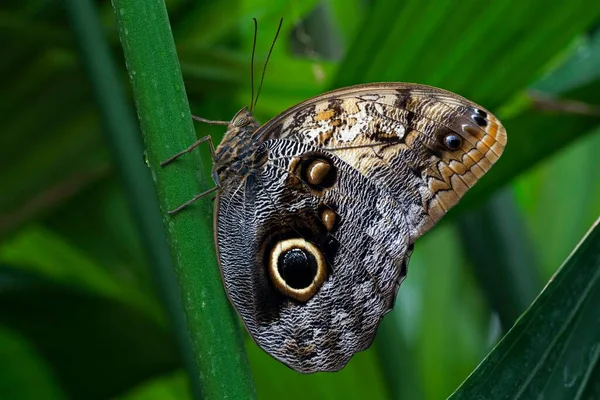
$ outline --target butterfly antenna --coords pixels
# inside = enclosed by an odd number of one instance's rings
[[[283,20],[283,18],[281,18],[274,38],[267,56],[263,69],[260,82],[258,89],[257,95],[252,107],[251,107],[253,110],[257,103],[262,87],[265,74],[268,63],[274,47],[275,43],[276,42],[282,26]]]
[[[251,63],[250,67],[251,73],[251,97],[250,110],[252,113],[255,102],[254,104],[254,61],[256,45],[257,35],[258,26],[256,18],[253,18],[254,24],[254,35],[252,52],[251,57]]]

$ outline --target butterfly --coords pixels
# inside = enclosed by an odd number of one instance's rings
[[[215,239],[222,276],[227,295],[256,343],[272,356],[299,372],[336,371],[344,367],[354,354],[370,347],[382,317],[392,309],[400,285],[406,276],[408,262],[416,240],[435,225],[491,167],[501,155],[506,144],[506,131],[498,119],[480,106],[453,93],[429,86],[406,83],[373,83],[338,89],[299,103],[261,126],[245,107],[229,122],[226,134],[214,153],[213,175],[218,188],[215,210]]]
[[[243,108],[229,121],[212,121],[196,117],[199,121],[227,126],[227,132],[215,150],[209,135],[162,163],[166,165],[206,141],[210,144],[213,160],[213,178],[217,187],[196,196],[170,212],[177,213],[197,199],[216,191],[214,218],[217,255],[227,296],[253,339],[265,352],[299,372],[337,371],[344,367],[353,355],[370,347],[383,316],[392,309],[399,288],[407,273],[407,265],[417,239],[434,226],[491,167],[502,154],[507,141],[506,130],[495,116],[480,106],[454,93],[425,85],[389,82],[358,85],[331,91],[301,102],[261,126],[247,108]]]

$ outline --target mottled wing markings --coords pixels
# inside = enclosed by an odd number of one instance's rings
[[[467,101],[458,101],[453,97],[444,93],[413,90],[389,91],[385,93],[353,94],[322,100],[295,112],[282,119],[278,133],[272,136],[316,145],[330,151],[367,177],[378,180],[380,185],[388,188],[395,199],[405,206],[411,215],[419,215],[412,224],[413,230],[411,235],[415,239],[433,226],[483,175],[499,157],[506,142],[506,133],[496,117]],[[463,145],[459,152],[451,152],[436,145],[436,137],[445,133],[457,133],[463,138]],[[424,143],[428,144],[427,153],[419,149]],[[399,170],[399,163],[406,163]]]
[[[361,205],[366,209],[360,220],[363,224],[359,225],[355,222],[351,222],[362,232],[366,234],[369,235],[365,227],[368,222],[380,218],[391,227],[397,231],[399,236],[402,231],[401,227],[407,224],[404,213],[398,213],[397,216],[401,220],[395,220],[389,217],[390,212],[381,212],[382,206],[367,207],[369,204],[363,199],[353,196],[351,191],[342,191],[334,187],[327,189],[327,194],[337,196],[334,200],[328,196],[319,196],[317,199],[324,202],[331,201],[337,201],[339,206],[339,199],[349,200],[354,205]],[[277,168],[283,174],[290,175],[290,171],[284,166],[286,164],[279,165],[277,162],[294,158],[293,154],[277,157],[269,158],[269,162]],[[394,251],[386,249],[382,246],[387,245],[394,247],[394,236],[380,245],[385,253],[389,254],[391,258],[394,258]],[[401,205],[391,197],[384,197],[377,200],[382,203],[391,203],[390,207],[398,207]],[[307,184],[297,175],[292,176],[304,186]],[[278,140],[279,144],[286,142],[285,140]],[[318,150],[318,148],[311,148],[312,152]],[[347,169],[352,167],[346,164]],[[341,214],[348,214],[346,211]]]
[[[356,277],[361,273],[371,282],[364,293],[377,293],[376,299],[369,295],[369,302],[358,301],[341,312],[342,306],[329,308],[332,320],[340,320],[325,330],[321,340],[334,343],[340,336],[347,346],[360,350],[367,348],[371,343],[375,329],[383,315],[392,307],[397,288],[406,274],[405,242],[395,244],[403,235],[400,227],[390,225],[388,229],[394,229],[394,233],[390,234],[389,241],[383,241],[369,233],[368,225],[373,221],[377,221],[380,217],[361,218],[361,225],[355,225],[357,221],[348,218],[353,215],[357,216],[355,211],[345,209],[339,213],[349,217],[343,220],[348,232],[353,232],[351,241],[349,237],[339,238],[332,234],[348,257],[345,262],[341,260],[328,260],[331,264],[347,268],[352,265],[352,273],[348,271],[333,271],[332,280],[325,283],[319,294],[303,305],[289,304],[287,309],[282,310],[282,317],[298,321],[288,325],[298,328],[276,337],[286,337],[284,345],[274,344],[265,349],[278,358],[282,358],[285,352],[288,363],[292,354],[302,359],[304,365],[295,367],[310,369],[314,363],[310,358],[315,358],[314,362],[326,360],[336,366],[342,358],[346,360],[350,355],[344,351],[345,346],[338,349],[339,353],[330,358],[325,354],[320,354],[318,350],[328,353],[337,348],[330,345],[315,346],[313,342],[302,338],[312,332],[311,338],[319,338],[318,331],[324,328],[318,325],[307,328],[306,323],[310,320],[309,316],[318,315],[314,309],[317,305],[322,310],[318,321],[323,322],[329,314],[323,312],[323,303],[320,295],[335,287],[349,293],[362,281]],[[312,209],[317,209],[320,200],[326,202],[333,201],[340,205],[341,196],[345,197],[346,203],[354,205],[369,206],[365,199],[358,199],[346,195],[340,190],[332,189],[322,198],[308,197]],[[283,177],[290,172],[286,169],[291,157],[281,156],[269,161],[281,161],[280,165],[270,162],[263,171],[264,175]],[[288,200],[281,197],[283,185],[268,186],[261,183],[277,213],[282,211],[275,204],[291,204]],[[360,236],[367,238],[378,251],[364,251],[360,255],[347,246],[359,240]],[[279,149],[272,148],[272,153],[286,153],[291,152],[293,144],[288,141],[278,141]],[[301,204],[305,210],[307,205],[297,193],[294,208]],[[261,328],[266,332],[277,328],[277,323],[253,328]],[[362,330],[369,341],[362,341],[362,335],[356,335],[357,330]],[[304,145],[303,152],[319,150]],[[344,326],[353,321],[357,324],[351,329]],[[282,224],[286,225],[285,218],[278,218]],[[275,167],[277,171],[269,172],[269,167]],[[358,263],[363,268],[358,268],[352,263]],[[254,331],[252,335],[260,335],[261,332]],[[387,265],[387,272],[380,270]],[[374,331],[367,334],[365,330]],[[388,268],[396,264],[394,269]],[[340,181],[341,186],[346,185]],[[265,180],[271,180],[265,176]],[[357,310],[363,310],[356,314]]]

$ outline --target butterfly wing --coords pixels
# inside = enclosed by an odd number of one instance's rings
[[[256,134],[261,141],[281,139],[310,144],[331,152],[365,176],[375,180],[410,210],[411,236],[415,239],[433,226],[491,167],[502,154],[506,141],[506,131],[496,117],[480,106],[451,92],[423,85],[403,83],[383,83],[356,86],[335,91],[316,97],[289,109],[264,125]],[[444,142],[449,135],[457,135],[461,146],[451,151]]]
[[[415,240],[434,225],[491,166],[501,154],[506,142],[506,132],[498,120],[480,106],[449,92],[421,85],[387,83],[356,86],[321,95],[289,109],[264,125],[253,134],[253,141],[259,144],[244,172],[225,174],[216,212],[217,241],[222,272],[228,295],[255,341],[270,354],[300,372],[333,371],[341,369],[354,353],[366,349],[372,341],[382,316],[392,308],[398,287],[406,274],[406,266]]]

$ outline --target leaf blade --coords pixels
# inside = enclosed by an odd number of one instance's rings
[[[533,304],[495,348],[452,396],[452,400],[477,398],[498,399],[514,399],[525,398],[529,395],[573,398],[587,383],[582,373],[571,382],[555,378],[555,373],[563,371],[556,369],[563,365],[568,365],[568,358],[578,356],[586,358],[581,349],[598,348],[600,344],[600,310],[597,306],[600,301],[600,221],[599,219]],[[582,362],[587,364],[586,372],[598,362],[598,351]],[[571,340],[571,335],[581,335],[581,341]],[[581,329],[583,323],[586,329]],[[556,382],[566,383],[561,385]]]

